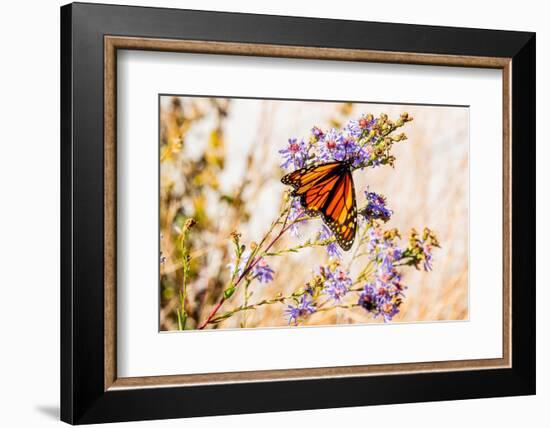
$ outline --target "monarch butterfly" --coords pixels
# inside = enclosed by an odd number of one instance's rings
[[[286,175],[281,179],[282,183],[293,187],[294,189],[291,195],[300,197],[300,203],[308,215],[316,216],[321,214],[324,222],[334,234],[337,242],[345,252],[352,247],[355,237],[357,226],[357,211],[354,185],[352,175],[351,163],[347,161],[335,161],[299,169]]]

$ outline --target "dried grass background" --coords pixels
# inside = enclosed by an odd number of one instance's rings
[[[241,232],[243,242],[258,241],[278,214],[285,186],[279,181],[284,172],[280,167],[279,149],[284,148],[289,137],[307,137],[313,125],[326,129],[367,113],[377,115],[383,112],[396,120],[404,110],[415,118],[401,130],[409,136],[407,141],[396,143],[392,152],[397,158],[394,169],[388,166],[353,172],[359,206],[363,200],[363,192],[368,184],[371,190],[385,195],[394,214],[386,226],[399,228],[404,236],[412,226],[420,230],[426,225],[437,233],[442,249],[434,249],[434,267],[432,272],[417,271],[413,268],[403,269],[403,281],[408,287],[401,311],[392,322],[407,322],[449,320],[464,320],[468,318],[468,115],[468,108],[457,107],[309,102],[266,100],[187,98],[164,97],[161,101],[161,193],[160,202],[161,250],[166,260],[161,267],[161,330],[177,329],[174,312],[178,304],[177,291],[181,284],[181,265],[175,245],[179,225],[190,216],[199,222],[190,235],[191,279],[188,286],[189,328],[193,328],[206,317],[221,295],[229,277],[227,266],[231,259],[230,233],[236,231]],[[254,282],[252,302],[274,296],[278,293],[289,294],[309,280],[313,268],[327,261],[324,248],[308,248],[299,253],[268,259],[276,273],[274,281],[268,284]],[[236,315],[222,323],[216,328],[237,328],[245,315],[248,327],[287,326],[282,303]],[[312,315],[305,325],[361,323],[377,322],[361,308],[350,310],[341,309]],[[322,221],[316,220],[303,229],[303,240],[315,233]],[[222,308],[227,311],[243,300],[241,289]],[[278,244],[280,248],[296,245],[300,240],[288,236]]]

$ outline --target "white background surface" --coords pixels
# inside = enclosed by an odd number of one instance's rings
[[[38,427],[58,425],[59,377],[59,75],[59,1],[28,1],[22,2],[5,2],[0,15],[3,49],[0,88],[1,123],[0,132],[0,192],[2,207],[0,211],[0,322],[2,337],[2,351],[0,355],[0,425],[10,427]],[[548,188],[550,170],[545,164],[550,156],[550,151],[543,139],[543,125],[550,112],[548,107],[550,31],[545,21],[548,15],[542,2],[533,0],[488,2],[470,1],[454,2],[396,0],[384,6],[355,1],[317,2],[282,0],[267,2],[196,0],[128,1],[132,4],[151,5],[323,17],[537,31],[537,74],[538,164],[537,243],[539,268],[548,259],[549,219]],[[123,426],[251,427],[371,425],[389,424],[410,427],[456,427],[489,425],[501,428],[530,425],[547,426],[550,400],[549,337],[549,316],[543,303],[550,297],[543,270],[539,269],[537,294],[538,396],[522,397],[299,412],[133,423]]]
[[[199,373],[435,361],[462,359],[500,358],[502,354],[502,262],[498,257],[486,259],[485,254],[501,253],[502,241],[502,159],[502,74],[501,70],[299,60],[293,59],[254,58],[154,52],[122,51],[118,57],[118,196],[118,265],[118,376],[131,377]],[[444,322],[374,325],[333,326],[320,328],[266,329],[172,333],[158,333],[158,117],[158,93],[177,93],[294,98],[353,99],[369,101],[470,105],[470,268],[469,320],[464,322]],[[234,349],[220,362],[218,349]],[[254,79],[244,78],[252,67]],[[172,354],[185,356],[177,359],[165,359]],[[368,81],[369,85],[357,86],[357,81]],[[186,352],[196,348],[201,352]]]

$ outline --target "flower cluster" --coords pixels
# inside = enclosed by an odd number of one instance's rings
[[[330,261],[328,265],[318,267],[313,278],[306,286],[305,291],[308,297],[296,302],[298,304],[289,306],[287,313],[290,323],[297,324],[304,321],[312,314],[321,309],[325,310],[331,307],[361,307],[376,318],[380,317],[385,322],[390,321],[399,313],[406,287],[402,282],[402,275],[397,268],[408,265],[417,267],[421,264],[426,271],[431,269],[433,247],[439,246],[436,235],[427,228],[420,236],[413,228],[408,240],[408,245],[404,248],[400,247],[401,236],[397,228],[383,230],[382,224],[391,218],[392,211],[387,208],[385,198],[377,193],[366,191],[367,203],[362,213],[366,220],[361,226],[359,243],[368,262],[362,271],[354,279],[341,265],[342,254],[338,247],[331,248],[330,244],[334,244],[332,232],[324,225],[318,235],[319,242],[324,242]],[[346,301],[351,302],[349,296],[355,296],[355,304],[341,306]],[[329,300],[322,301],[322,296],[326,296]]]
[[[392,229],[384,231],[382,229],[379,225],[368,227],[367,236],[367,241],[366,246],[368,251],[369,257],[374,264],[378,266],[384,266],[388,268],[401,259],[403,255],[402,250],[397,245],[397,241],[400,237],[399,231],[396,229]]]
[[[341,303],[345,297],[351,290],[353,282],[348,272],[341,267],[338,261],[335,261],[327,266],[321,266],[315,270],[315,274],[312,280],[307,284],[305,288],[300,294],[300,298],[294,297],[295,304],[287,306],[286,314],[288,318],[289,323],[296,325],[299,321],[305,321],[309,316],[328,304],[332,303],[337,304]],[[319,300],[324,296],[329,297],[323,303]]]
[[[425,227],[421,236],[415,229],[412,229],[409,238],[409,244],[405,252],[405,256],[409,258],[407,264],[412,265],[419,269],[420,263],[425,271],[432,271],[433,254],[432,256],[433,247],[440,247],[438,240],[434,232]]]
[[[283,160],[280,166],[286,169],[297,169],[314,164],[335,161],[348,161],[354,169],[387,164],[393,165],[395,158],[390,154],[393,143],[407,139],[405,134],[392,135],[394,131],[412,119],[407,113],[403,113],[397,121],[391,121],[387,115],[383,114],[376,118],[370,114],[364,116],[357,120],[351,120],[341,129],[334,128],[324,131],[317,126],[313,127],[307,142],[303,139],[299,141],[295,138],[289,138],[287,147],[279,151]]]
[[[263,283],[267,283],[273,281],[274,270],[269,266],[264,258],[260,258],[255,265],[252,270],[252,276],[258,279],[259,282]]]
[[[302,139],[299,143],[296,138],[290,138],[288,141],[288,145],[285,149],[279,150],[279,152],[283,158],[283,162],[280,166],[286,169],[292,166],[296,169],[304,167],[309,156],[308,152],[309,150],[309,146]]]
[[[352,284],[352,280],[348,273],[339,267],[335,267],[332,269],[328,268],[322,269],[322,271],[324,278],[322,293],[328,295],[331,300],[336,303],[340,303],[344,297],[349,291]]]
[[[341,266],[341,254],[334,258],[328,249],[329,244],[325,244],[329,255],[329,265],[318,267],[312,280],[306,285],[305,292],[308,296],[304,304],[292,306],[293,312],[286,311],[290,322],[296,324],[300,321],[304,321],[314,312],[335,307],[350,308],[356,306],[361,307],[376,318],[380,317],[385,322],[390,321],[398,314],[405,295],[403,291],[407,288],[403,283],[399,267],[408,266],[423,267],[426,271],[431,270],[433,257],[432,253],[433,247],[440,247],[437,238],[433,231],[426,228],[420,236],[413,228],[408,239],[408,245],[404,248],[400,247],[401,236],[397,228],[383,230],[382,224],[390,218],[392,212],[385,206],[385,197],[371,192],[367,192],[367,204],[369,215],[364,214],[367,219],[361,226],[359,243],[363,256],[367,258],[367,263],[355,278]],[[331,240],[331,231],[324,226],[319,235],[320,239]],[[327,296],[328,300],[322,301],[321,296]],[[356,303],[343,305],[344,301]],[[300,309],[300,316],[294,316]],[[355,260],[356,254],[351,260]]]
[[[372,283],[367,283],[359,296],[358,304],[376,317],[381,315],[385,321],[390,321],[399,311],[399,307],[401,303],[401,299],[402,293],[399,291],[392,292],[382,283],[377,281]],[[396,281],[399,282],[399,275],[396,275]],[[399,290],[395,286],[393,290]]]
[[[310,295],[308,294],[303,294],[300,298],[294,305],[287,305],[285,312],[288,318],[289,324],[298,325],[298,322],[306,318],[310,315],[316,312],[316,307]]]
[[[382,316],[385,321],[390,321],[399,311],[399,307],[402,301],[404,287],[401,282],[401,276],[397,270],[396,265],[403,257],[403,251],[397,246],[397,241],[400,236],[396,229],[392,229],[384,232],[377,224],[369,227],[367,237],[368,241],[366,245],[369,251],[369,257],[374,269],[372,277],[365,285],[363,290],[359,296],[358,304],[376,317]]]
[[[256,279],[262,283],[267,283],[273,280],[274,271],[267,263],[263,257],[251,259],[251,253],[247,250],[242,253],[238,258],[238,264],[234,262],[227,265],[234,278],[238,279],[244,275],[250,280]]]
[[[368,189],[365,191],[366,201],[367,201],[366,206],[359,213],[367,220],[374,220],[379,219],[387,223],[393,213],[390,209],[386,207],[386,201],[385,197],[381,195],[374,192],[370,192]]]

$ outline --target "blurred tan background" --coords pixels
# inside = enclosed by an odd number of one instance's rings
[[[283,101],[273,100],[219,99],[164,96],[161,100],[161,192],[160,196],[161,256],[161,297],[160,320],[162,330],[177,329],[175,315],[182,272],[176,239],[186,218],[193,217],[198,223],[189,236],[191,260],[188,287],[189,318],[187,328],[194,328],[209,312],[218,300],[229,278],[227,264],[231,262],[230,234],[234,231],[241,233],[243,242],[258,241],[278,214],[285,186],[279,181],[284,172],[280,167],[281,159],[278,151],[286,146],[289,137],[306,138],[314,125],[324,129],[343,126],[347,122],[369,112],[376,116],[382,112],[396,120],[402,112],[407,112],[415,118],[398,131],[407,134],[408,140],[396,143],[393,150],[396,160],[394,168],[387,166],[353,172],[358,204],[362,204],[366,187],[387,197],[387,204],[394,213],[386,228],[398,227],[404,236],[413,227],[420,231],[425,225],[436,232],[442,248],[434,250],[433,272],[426,272],[408,268],[402,269],[403,283],[408,286],[401,311],[392,322],[407,322],[449,320],[464,320],[468,318],[468,108],[455,107]],[[254,283],[252,302],[272,297],[278,293],[289,294],[310,279],[312,269],[327,261],[325,248],[308,248],[299,253],[267,260],[275,271],[274,281],[267,284]],[[283,312],[287,305],[275,304],[236,315],[220,324],[217,328],[237,328],[245,316],[248,327],[288,326]],[[340,309],[325,313],[314,314],[305,324],[312,325],[380,322],[360,308],[350,310]],[[315,234],[322,224],[322,220],[315,220],[302,229],[302,240],[288,236],[279,247],[295,245]],[[229,310],[242,300],[240,289],[223,307]]]

